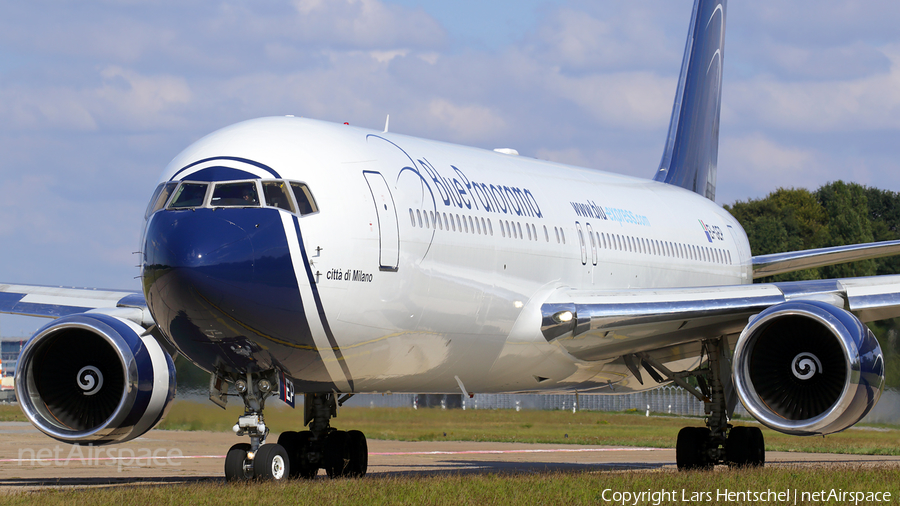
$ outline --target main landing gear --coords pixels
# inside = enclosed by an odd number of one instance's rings
[[[233,429],[238,436],[249,435],[250,443],[239,443],[232,446],[227,453],[224,466],[226,481],[233,482],[253,479],[268,480],[285,480],[289,478],[314,478],[322,467],[330,478],[365,476],[367,468],[367,445],[365,436],[359,431],[340,431],[330,427],[329,420],[337,415],[337,406],[350,396],[337,401],[334,393],[316,394],[306,394],[304,406],[304,425],[309,425],[310,430],[300,432],[286,431],[279,436],[277,444],[266,444],[269,429],[264,422],[263,413],[265,399],[273,394],[274,374],[247,374],[246,380],[242,378],[235,381],[235,386],[244,402],[245,412]]]
[[[336,416],[337,406],[350,396],[346,396],[338,401],[333,393],[325,394],[306,394],[304,406],[304,425],[308,425],[310,430],[298,432],[290,431],[284,432],[279,436],[278,443],[286,449],[292,465],[290,474],[292,478],[301,478],[310,479],[316,476],[320,468],[324,468],[329,478],[350,477],[361,477],[366,474],[368,453],[366,439],[362,432],[354,430],[350,431],[341,431],[330,427],[329,419]]]
[[[763,434],[758,427],[735,427],[728,423],[737,401],[736,395],[731,384],[730,365],[726,352],[727,348],[723,338],[703,341],[704,352],[708,358],[707,367],[695,371],[674,373],[645,353],[641,353],[637,356],[649,374],[659,381],[663,379],[659,373],[681,386],[704,403],[706,417],[706,427],[685,427],[678,433],[676,447],[676,462],[679,470],[710,469],[717,464],[725,464],[738,467],[748,466],[753,467],[763,466],[765,462],[765,450]],[[684,381],[688,376],[696,378],[699,389]],[[626,362],[634,362],[630,357]]]

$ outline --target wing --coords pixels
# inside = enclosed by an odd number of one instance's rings
[[[56,318],[77,313],[96,312],[113,315],[133,321],[147,328],[153,325],[153,321],[148,310],[143,294],[135,292],[115,291],[84,288],[56,287],[6,284],[0,283],[0,313],[4,313],[47,318]]]
[[[756,256],[752,257],[753,273],[754,279],[784,273],[842,263],[878,258],[900,254],[900,241],[884,241],[879,242],[832,247]]]
[[[750,317],[775,304],[795,300],[816,300],[849,310],[864,322],[900,316],[900,275],[746,285],[618,291],[558,290],[542,305],[542,332],[547,341],[557,343],[577,358],[584,360],[604,360],[699,340],[739,334],[748,323]]]

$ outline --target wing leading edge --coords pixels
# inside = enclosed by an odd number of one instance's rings
[[[900,241],[884,241],[880,242],[831,247],[755,256],[752,258],[753,272],[754,279],[806,269],[856,261],[879,258],[900,254]]]
[[[584,360],[603,360],[704,339],[710,339],[740,333],[754,315],[773,305],[788,301],[811,300],[823,302],[851,311],[863,322],[900,316],[900,275],[762,284],[666,289],[644,289],[625,291],[598,291],[559,289],[542,306],[542,332],[547,341],[557,343],[577,358]]]
[[[130,320],[147,328],[154,324],[142,293],[132,292],[78,288],[7,284],[0,283],[0,313],[49,318],[58,318],[69,315],[90,312],[98,312],[115,316]]]

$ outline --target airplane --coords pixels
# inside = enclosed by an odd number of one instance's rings
[[[323,468],[330,477],[365,476],[368,459],[365,435],[330,427],[340,405],[357,393],[413,392],[426,393],[565,392],[621,395],[675,382],[705,403],[705,426],[682,428],[675,443],[678,469],[765,465],[765,447],[761,429],[730,424],[738,399],[761,424],[788,435],[822,435],[841,431],[860,421],[878,401],[884,386],[884,354],[865,322],[900,316],[900,276],[753,284],[756,278],[807,268],[900,253],[900,240],[753,257],[741,224],[715,202],[726,0],[695,0],[664,156],[651,180],[531,159],[509,148],[489,151],[391,133],[289,116],[252,119],[215,131],[186,148],[164,169],[144,215],[140,292],[0,284],[0,311],[54,319],[32,336],[19,356],[15,387],[18,402],[31,423],[50,437],[72,444],[111,444],[135,439],[157,425],[176,395],[173,356],[178,353],[210,373],[210,400],[222,406],[236,393],[245,407],[233,430],[251,441],[232,445],[223,464],[226,480],[313,478]],[[303,394],[303,425],[270,441],[264,414],[266,400],[276,395],[290,405]]]

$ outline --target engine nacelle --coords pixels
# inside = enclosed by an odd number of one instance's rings
[[[99,445],[128,441],[145,433],[161,420],[175,395],[175,368],[172,360],[151,335],[142,337],[144,329],[130,321],[104,314],[84,313],[60,318],[41,328],[26,344],[19,357],[15,385],[16,395],[22,409],[31,422],[44,433],[63,442]]]
[[[884,387],[884,361],[881,349],[872,332],[851,313],[823,302],[813,301],[790,301],[770,307],[751,320],[740,336],[734,354],[734,384],[741,401],[749,413],[765,425],[780,432],[796,435],[828,434],[844,430],[862,419],[878,401]]]

